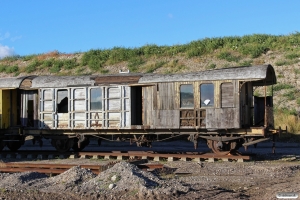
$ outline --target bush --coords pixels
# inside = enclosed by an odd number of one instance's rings
[[[9,66],[0,64],[0,73],[7,71],[6,70],[6,68],[10,67]]]
[[[70,70],[75,68],[79,65],[78,64],[76,60],[76,58],[72,59],[65,60],[63,61],[63,65],[65,69]]]
[[[289,62],[285,60],[279,60],[275,62],[275,65],[280,66],[286,65],[290,63]]]
[[[37,70],[37,68],[40,64],[41,63],[37,60],[32,60],[34,61],[30,63],[25,69],[25,70],[27,73],[31,73]]]
[[[252,44],[250,45],[246,45],[240,48],[240,52],[245,55],[250,55],[252,59],[253,58],[256,58],[260,56],[261,54],[265,53],[270,49],[267,47],[262,45],[256,44]]]
[[[57,60],[55,61],[54,61],[52,66],[49,71],[52,73],[58,73],[61,69],[64,63],[63,61]]]
[[[216,68],[216,64],[212,63],[210,64],[205,68],[208,69],[215,69]]]
[[[225,60],[229,62],[238,62],[240,59],[240,57],[232,55],[230,52],[225,51],[223,52],[222,52],[217,55],[217,58]]]
[[[157,69],[163,66],[166,62],[160,61],[162,62],[158,62],[153,65],[150,65],[146,67],[146,73],[152,73]]]
[[[19,71],[19,67],[16,65],[8,67],[7,67],[5,71],[7,72],[5,73],[15,73]]]
[[[51,65],[53,65],[55,61],[54,58],[49,59],[45,60],[44,60],[42,64],[42,68],[49,68],[53,66]]]
[[[239,64],[242,66],[251,66],[253,61],[254,60],[246,60],[242,62]]]
[[[131,59],[128,61],[128,69],[133,72],[139,71],[138,70],[138,69],[141,65],[145,63],[145,61],[140,57],[135,57]]]
[[[292,60],[300,57],[300,54],[298,53],[289,53],[291,54],[287,54],[286,53],[285,58]]]
[[[289,100],[295,100],[296,97],[295,96],[296,90],[295,89],[291,90],[290,90],[286,93],[282,95],[287,98]]]
[[[294,88],[294,86],[289,84],[284,84],[280,83],[273,86],[273,91],[278,91],[284,89],[289,89]]]

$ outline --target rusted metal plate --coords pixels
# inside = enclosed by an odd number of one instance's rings
[[[136,76],[128,75],[117,75],[113,76],[99,76],[94,78],[95,84],[95,85],[112,84],[133,84],[138,83],[139,78],[140,80],[141,75],[134,75]]]

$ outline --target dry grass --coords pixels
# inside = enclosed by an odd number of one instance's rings
[[[53,51],[43,54],[38,55],[37,58],[40,62],[41,61],[45,60],[49,58],[55,58],[59,57],[60,53],[56,50],[54,51]]]
[[[284,129],[287,127],[289,133],[296,134],[300,135],[300,120],[299,116],[290,115],[290,114],[282,112],[277,112],[279,113],[275,114],[275,124],[278,128],[279,126]]]

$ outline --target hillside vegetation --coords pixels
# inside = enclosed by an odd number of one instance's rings
[[[284,127],[288,126],[291,132],[300,132],[299,114],[300,108],[300,32],[288,35],[275,35],[257,34],[251,35],[227,37],[209,38],[193,41],[187,44],[168,46],[159,46],[151,44],[136,48],[115,47],[111,49],[95,49],[85,52],[70,54],[61,53],[57,51],[35,55],[5,57],[7,58],[0,60],[0,69],[1,77],[32,75],[75,75],[119,73],[120,70],[124,71],[148,73],[181,73],[239,66],[270,64],[274,67],[277,75],[277,85],[273,87],[274,95],[274,105],[276,113],[276,124]],[[262,95],[260,91],[256,90],[254,95]],[[268,92],[272,92],[269,87]]]

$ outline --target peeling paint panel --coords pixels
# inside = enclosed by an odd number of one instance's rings
[[[53,98],[53,90],[51,89],[45,89],[47,90],[43,90],[42,94],[43,92],[43,99],[46,100],[52,100]]]
[[[42,114],[44,120],[47,121],[53,121],[53,114],[45,113],[46,114]]]
[[[120,102],[121,104],[120,99],[109,99],[108,102],[107,109],[110,110],[120,110],[121,108]]]
[[[69,126],[69,114],[67,113],[57,113],[57,128],[68,128]]]
[[[75,89],[73,90],[74,94],[74,99],[85,99],[86,93],[86,92],[85,88],[78,88],[80,89]]]
[[[76,111],[86,111],[87,110],[86,105],[86,101],[84,100],[74,100],[74,106],[73,110]]]
[[[108,119],[111,120],[120,120],[120,113],[116,113],[110,112],[108,114]]]
[[[86,114],[84,113],[74,113],[73,116],[73,120],[85,120],[86,118]]]
[[[50,112],[54,111],[53,105],[53,101],[44,101],[43,104],[43,111],[50,111]]]
[[[107,98],[120,98],[120,88],[118,87],[111,87],[113,88],[108,88]]]

